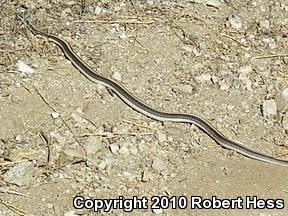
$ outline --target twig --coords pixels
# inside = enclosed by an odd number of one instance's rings
[[[136,126],[145,128],[153,130],[157,130],[153,128],[145,125],[140,124],[127,120],[123,119],[122,121],[126,123],[131,124]]]
[[[284,57],[288,57],[288,54],[271,54],[271,55],[257,56],[253,58],[256,59],[264,59],[271,58]]]
[[[0,163],[0,166],[4,166],[11,165],[18,163],[21,163],[29,161],[30,160],[24,159],[26,160],[14,161],[8,162]]]
[[[231,36],[226,34],[221,34],[221,36],[229,38],[241,45],[242,46],[247,47],[249,47],[238,40]]]
[[[153,21],[145,21],[129,20],[77,20],[73,22],[78,23],[99,23],[116,24],[152,24],[156,22],[152,20]]]
[[[28,197],[30,196],[16,191],[12,191],[1,188],[0,189],[0,193],[4,193],[16,195],[27,197]]]
[[[43,131],[41,131],[40,130],[39,135],[42,139],[45,144],[46,144],[47,150],[47,163],[51,162],[50,161],[51,150],[50,147],[50,141],[48,137],[47,137]]]
[[[92,136],[105,136],[107,137],[111,135],[112,137],[115,136],[128,135],[135,136],[140,135],[138,136],[147,135],[154,135],[154,133],[145,132],[137,133],[130,132],[126,133],[117,132],[115,133],[116,132],[111,133],[107,132],[104,132],[100,133],[85,133],[81,135],[81,137]]]
[[[0,198],[0,203],[7,207],[9,209],[16,213],[16,214],[21,215],[26,215],[28,214],[24,211],[10,204],[5,202]]]

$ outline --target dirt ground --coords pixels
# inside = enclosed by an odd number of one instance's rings
[[[288,5],[286,0],[234,0],[164,1],[160,0],[100,1],[87,0],[71,1],[18,0],[10,1],[1,0],[0,6],[0,215],[95,215],[92,209],[74,209],[73,198],[78,195],[88,199],[116,199],[122,196],[127,199],[135,196],[149,198],[148,209],[136,209],[129,213],[117,208],[108,212],[100,211],[97,215],[228,215],[277,216],[288,215],[288,167],[255,161],[221,147],[194,125],[155,121],[131,109],[114,94],[102,86],[89,81],[66,59],[59,48],[40,36],[34,37],[15,15],[22,14],[40,30],[54,34],[69,42],[77,54],[98,73],[120,83],[138,98],[155,108],[166,111],[195,114],[205,118],[228,138],[240,142],[248,147],[271,156],[288,160],[288,137],[286,133],[285,112],[278,107],[277,96],[287,87],[288,75]],[[265,201],[272,199],[272,203],[283,200],[283,204],[271,209],[264,205],[263,209],[221,209],[191,209],[191,197],[199,196],[210,200],[214,195],[219,199],[236,199],[256,196]],[[182,196],[188,202],[185,209],[172,209],[172,200],[168,209],[151,209],[151,196],[167,197]],[[266,108],[266,101],[276,101],[278,112],[273,114],[273,106]]]

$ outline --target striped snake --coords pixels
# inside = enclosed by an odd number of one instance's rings
[[[198,116],[190,114],[170,113],[162,111],[157,110],[151,107],[137,98],[133,95],[125,88],[121,85],[115,82],[96,73],[84,62],[80,58],[73,50],[67,42],[60,38],[54,35],[40,31],[28,22],[24,17],[18,16],[23,23],[31,31],[33,35],[40,35],[46,38],[50,41],[56,44],[62,50],[66,57],[74,66],[77,69],[88,79],[95,83],[99,83],[106,87],[110,89],[121,99],[129,106],[140,113],[155,120],[164,121],[179,122],[193,124],[200,128],[204,132],[208,135],[221,146],[227,149],[235,151],[249,158],[268,163],[281,165],[288,166],[288,161],[275,158],[258,152],[252,149],[248,148],[237,142],[233,141],[229,139],[220,132],[206,120]]]

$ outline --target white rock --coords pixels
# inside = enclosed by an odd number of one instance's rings
[[[88,155],[92,155],[98,152],[105,147],[104,146],[104,145],[102,141],[99,137],[95,136],[90,136],[90,138],[89,136],[83,146],[87,154]]]
[[[106,163],[104,159],[103,162],[102,160],[98,166],[99,169],[104,170],[106,167]]]
[[[142,175],[142,180],[143,182],[147,182],[153,179],[153,173],[152,172],[148,170],[144,170],[143,174]]]
[[[220,5],[221,4],[219,0],[194,0],[194,2],[200,3],[204,4],[208,6],[212,6],[218,8]]]
[[[125,146],[124,146],[120,148],[119,153],[119,154],[124,155],[129,155],[129,149]]]
[[[152,209],[152,212],[155,214],[163,214],[163,209],[159,208],[161,209]]]
[[[157,171],[160,172],[164,170],[165,168],[166,170],[166,163],[162,160],[159,158],[155,158],[152,164],[152,168]]]
[[[56,119],[59,118],[60,114],[56,112],[52,112],[51,114],[52,118]]]
[[[23,73],[34,73],[34,70],[24,62],[20,60],[18,60],[16,64],[17,68],[17,70]]]
[[[160,143],[165,142],[167,138],[166,134],[161,131],[158,131],[157,133],[158,139]]]
[[[241,29],[243,24],[242,23],[242,19],[239,15],[235,14],[233,14],[229,16],[228,19],[228,20],[231,25],[231,27],[238,30]]]
[[[196,77],[196,80],[201,83],[206,82],[211,82],[212,77],[211,74],[205,73],[207,74],[202,74]]]
[[[218,8],[220,5],[221,4],[219,0],[204,0],[205,4],[209,6],[212,6]]]
[[[24,186],[29,184],[33,177],[34,165],[32,162],[26,161],[28,162],[25,162],[17,164],[8,170],[3,176],[4,181],[14,184],[15,184],[18,186]]]
[[[115,71],[112,76],[112,78],[118,81],[121,81],[122,77],[120,73],[117,71]]]
[[[193,91],[193,87],[190,85],[184,84],[180,84],[174,87],[173,88],[174,91],[178,93],[186,93],[191,94]]]
[[[280,92],[276,97],[276,101],[277,107],[278,112],[284,112],[288,110],[288,88],[286,88]]]
[[[274,99],[270,99],[268,100],[264,100],[263,103],[263,116],[266,118],[268,118],[276,115],[277,113],[277,107],[276,103]]]
[[[247,65],[240,67],[238,72],[241,74],[245,74],[246,75],[252,72],[253,72],[253,70],[252,65]]]
[[[107,10],[105,8],[98,6],[96,6],[94,11],[95,13],[95,14],[99,15],[100,14],[107,13]]]
[[[270,23],[269,20],[263,20],[259,22],[260,26],[263,28],[268,29],[270,27]]]
[[[78,216],[80,215],[76,213],[75,210],[71,210],[66,212],[65,211],[64,216]]]
[[[119,145],[116,143],[112,143],[114,144],[109,145],[109,147],[111,151],[114,155],[117,154],[118,154],[119,150]]]
[[[282,121],[282,125],[285,130],[288,130],[288,113],[284,113],[286,114],[284,115]]]

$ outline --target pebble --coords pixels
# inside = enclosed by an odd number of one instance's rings
[[[235,14],[233,14],[228,17],[229,24],[230,22],[231,27],[238,30],[241,29],[243,24],[242,23],[242,19],[239,15]]]
[[[276,103],[274,99],[270,99],[268,100],[264,100],[263,103],[263,115],[265,118],[269,118],[276,115],[277,113],[277,107]]]
[[[118,144],[116,143],[112,143],[114,144],[109,145],[109,147],[111,151],[114,155],[118,154],[119,150],[120,149]]]
[[[66,212],[65,211],[64,216],[79,216],[79,214],[77,214],[75,210],[71,210]]]
[[[137,174],[132,173],[127,171],[123,171],[125,172],[122,172],[122,176],[129,180],[130,181],[131,181],[137,178]]]
[[[15,184],[18,186],[24,186],[29,184],[33,177],[34,166],[33,162],[28,161],[26,162],[25,162],[17,164],[10,169],[3,175],[4,181],[14,184]]]
[[[87,120],[76,113],[71,113],[71,117],[74,119],[77,124],[76,124],[79,128],[79,126],[83,126],[89,124],[89,122]]]
[[[115,71],[112,76],[112,78],[118,81],[121,81],[122,79],[122,78],[121,74],[117,71]]]
[[[157,136],[160,143],[162,143],[166,141],[167,139],[167,138],[166,134],[161,131],[157,131]]]
[[[219,81],[219,89],[223,91],[225,91],[229,90],[230,86],[223,80]]]
[[[101,14],[109,12],[107,10],[107,9],[104,8],[99,6],[96,6],[94,12],[96,12],[94,13],[98,15]]]
[[[204,0],[204,3],[209,6],[212,6],[218,8],[220,5],[221,4],[219,0]]]
[[[153,160],[152,167],[153,169],[159,172],[164,171],[162,170],[166,169],[166,163],[162,160],[160,158],[156,158]]]
[[[269,20],[261,20],[259,23],[260,27],[267,29],[270,27],[270,23]]]
[[[184,84],[180,84],[178,85],[174,87],[173,86],[173,91],[179,93],[186,93],[191,94],[193,91],[193,87],[190,85]]]
[[[212,77],[211,74],[205,73],[207,74],[202,74],[196,77],[196,80],[201,83],[207,82],[211,82]]]
[[[52,55],[48,56],[48,61],[50,61],[52,63],[57,63],[59,59],[57,56],[50,56]]]
[[[52,118],[56,119],[59,118],[60,114],[56,112],[52,112],[51,114]]]
[[[284,117],[283,115],[282,124],[283,128],[288,131],[288,113],[285,113]]]
[[[276,99],[277,110],[279,113],[286,112],[288,109],[288,88],[283,89],[280,93],[277,94],[275,101]]]
[[[104,159],[105,163],[105,168],[107,169],[111,169],[114,164],[116,164],[117,160],[112,154],[108,154],[110,155],[106,155],[108,156]]]
[[[105,147],[102,141],[99,137],[95,136],[90,136],[90,138],[89,136],[83,146],[88,156],[89,155],[93,155],[98,152]]]
[[[16,140],[18,144],[27,144],[29,141],[27,137],[24,135],[20,134],[16,136],[15,139]]]
[[[163,209],[159,208],[161,209],[152,209],[152,212],[155,214],[163,214]]]
[[[126,156],[130,154],[128,153],[130,153],[128,148],[126,146],[122,146],[119,150],[119,154],[123,155],[127,155]]]
[[[219,0],[194,0],[195,2],[205,4],[205,5],[214,7],[218,8],[220,5],[221,4]]]
[[[148,170],[144,170],[142,176],[142,180],[143,182],[147,182],[153,179],[153,173],[152,172]]]
[[[24,62],[20,60],[18,60],[16,64],[17,68],[17,70],[23,73],[34,73],[34,70]]]
[[[67,163],[74,163],[83,161],[86,158],[85,153],[81,147],[80,147],[78,143],[75,143],[73,144],[60,153],[60,154],[57,161],[59,166]]]

